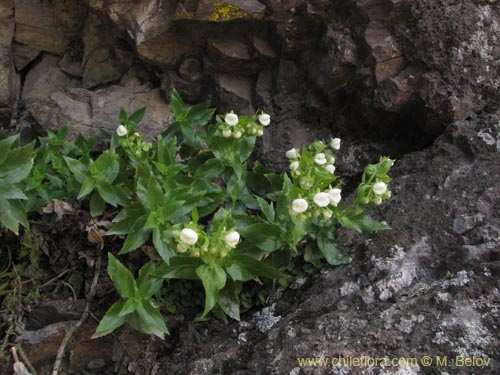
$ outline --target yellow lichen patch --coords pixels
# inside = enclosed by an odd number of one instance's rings
[[[214,3],[214,8],[213,13],[209,16],[209,20],[216,22],[226,21],[245,18],[247,16],[246,12],[239,8],[231,4],[228,4],[222,1],[218,1]]]

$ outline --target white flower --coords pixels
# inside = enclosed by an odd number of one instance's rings
[[[373,187],[373,191],[378,195],[383,195],[387,190],[387,185],[383,182],[376,182]]]
[[[306,200],[299,198],[300,199],[295,199],[292,203],[292,210],[296,213],[301,213],[305,212],[308,208],[308,204]]]
[[[322,192],[315,194],[315,196],[313,198],[314,203],[320,207],[325,207],[329,205],[330,203],[330,198],[329,194]]]
[[[269,114],[263,113],[257,117],[261,125],[262,124],[264,126],[268,126],[270,123],[271,119]]]
[[[229,129],[224,129],[222,132],[223,137],[225,138],[229,138],[231,135],[231,130]]]
[[[292,171],[296,171],[299,167],[299,162],[297,161],[293,161],[290,165],[290,170]]]
[[[323,165],[327,163],[327,161],[324,153],[319,153],[315,155],[315,160],[314,160],[317,165]]]
[[[198,234],[193,230],[189,228],[185,228],[181,231],[180,236],[180,240],[186,244],[189,245],[195,245],[198,239]]]
[[[240,235],[237,231],[233,231],[231,232],[225,236],[225,242],[232,248],[236,247],[240,239]]]
[[[341,189],[335,188],[330,190],[329,189],[328,193],[330,201],[330,205],[331,204],[336,207],[341,200]]]
[[[340,149],[341,139],[339,138],[333,138],[330,143],[330,147],[334,150],[338,150]]]
[[[335,170],[336,169],[334,165],[328,164],[330,165],[328,165],[325,167],[327,171],[331,173],[332,174],[334,174]]]
[[[234,126],[238,124],[238,116],[235,114],[231,112],[232,113],[227,113],[225,116],[225,123],[230,126]]]
[[[257,132],[257,134],[258,136],[262,136],[264,133],[263,129],[259,129]]]
[[[234,133],[234,138],[237,139],[241,138],[242,134],[240,131],[238,131]]]
[[[123,136],[127,135],[128,132],[126,127],[122,125],[118,126],[118,127],[116,131],[118,136],[122,137]]]
[[[294,148],[291,149],[286,152],[286,157],[289,159],[296,159],[297,157],[297,150]]]

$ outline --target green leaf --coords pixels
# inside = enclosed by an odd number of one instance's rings
[[[137,308],[140,303],[140,301],[135,298],[129,298],[125,303],[121,310],[119,314],[120,317],[128,315],[134,312]]]
[[[101,320],[96,330],[96,331],[92,337],[93,339],[101,337],[106,335],[112,332],[124,324],[127,318],[126,316],[120,316],[120,313],[125,303],[123,300],[112,305],[105,315]]]
[[[339,222],[344,228],[353,229],[361,233],[366,232],[370,232],[382,230],[386,230],[391,229],[388,225],[377,221],[373,219],[368,216],[363,214],[353,215],[349,212],[339,217]]]
[[[265,263],[247,255],[240,254],[238,255],[233,255],[225,262],[229,266],[225,269],[234,281],[248,281],[253,279],[257,276],[272,279],[281,279],[289,277],[276,269],[266,264]]]
[[[101,180],[97,180],[96,183],[96,187],[98,192],[102,199],[108,203],[115,207],[118,203],[119,199],[118,195],[112,185],[106,181]]]
[[[221,308],[225,314],[234,319],[240,321],[240,303],[238,297],[238,292],[235,288],[235,283],[231,282],[229,279],[224,288],[219,292],[219,296],[218,303]]]
[[[4,161],[0,167],[0,179],[12,183],[16,183],[22,181],[28,176],[33,164],[32,155],[33,153],[34,143],[31,143],[23,147],[16,148],[9,151]]]
[[[88,177],[83,183],[79,193],[78,195],[78,199],[80,199],[86,196],[94,190],[96,186],[95,181],[96,180],[92,177]]]
[[[143,299],[148,299],[152,297],[155,293],[159,291],[163,283],[163,280],[152,275],[155,270],[155,266],[153,262],[148,262],[139,270],[139,274],[137,279],[137,283],[139,290],[140,294]]]
[[[170,110],[172,114],[173,114],[176,121],[180,121],[180,120],[184,119],[185,115],[184,103],[178,92],[174,89],[172,91],[170,103]]]
[[[271,252],[278,249],[281,245],[281,240],[282,228],[277,225],[265,223],[257,223],[244,228],[240,228],[240,234],[247,240],[251,243],[263,250],[267,252]]]
[[[95,170],[96,173],[97,171],[97,175],[92,175],[99,180],[105,180],[110,184],[114,182],[114,181],[118,175],[120,167],[118,155],[113,151],[107,150],[100,155],[94,163],[94,168],[90,168]]]
[[[120,107],[119,116],[119,120],[120,124],[125,125],[126,125],[127,121],[128,121],[128,117],[126,112],[124,108],[122,107]]]
[[[200,266],[204,264],[202,260],[196,257],[182,256],[178,256],[170,258],[170,264],[160,266],[153,274],[155,277],[169,279],[176,279],[195,280],[199,279],[196,269]]]
[[[129,116],[128,121],[134,124],[135,125],[139,124],[143,119],[145,114],[146,108],[144,107],[139,109],[134,112]]]
[[[218,295],[220,290],[225,286],[226,282],[226,273],[223,268],[217,265],[208,265],[204,264],[196,267],[196,273],[201,280],[203,284],[205,291],[205,308],[202,317],[205,317],[215,305],[218,301]]]
[[[169,260],[173,257],[177,255],[176,251],[169,246],[168,239],[164,234],[159,228],[153,228],[153,243],[158,253],[162,259],[166,264],[169,264]]]
[[[0,180],[0,197],[4,199],[20,199],[24,200],[28,199],[24,193],[18,188],[14,185],[6,181]]]
[[[118,259],[114,257],[112,253],[108,253],[108,273],[114,284],[119,294],[123,299],[132,298],[135,296],[135,291],[137,287],[135,280],[132,274]]]
[[[88,176],[89,175],[87,166],[85,166],[82,162],[75,159],[69,158],[71,157],[64,156],[64,159],[68,167],[75,177],[78,182],[80,183],[84,183]]]
[[[327,261],[331,265],[350,264],[350,259],[340,248],[337,244],[335,240],[328,238],[328,236],[320,232],[317,237],[317,244],[319,249]]]
[[[126,234],[130,232],[138,219],[136,218],[144,217],[147,215],[142,206],[134,205],[130,205],[121,210],[120,212],[113,220],[116,224],[105,234],[110,235],[115,235]]]
[[[119,253],[121,255],[128,253],[136,249],[141,246],[149,239],[152,230],[146,229],[136,229],[133,227],[127,237],[122,248]]]
[[[245,162],[250,156],[254,148],[256,140],[256,137],[252,136],[248,137],[244,137],[237,143],[237,147],[236,152],[238,156],[241,163]]]
[[[209,109],[210,102],[208,101],[203,103],[197,104],[188,108],[186,114],[187,118],[194,128],[197,128],[205,125],[209,122],[213,115],[216,109]]]
[[[90,212],[92,217],[95,217],[100,215],[104,212],[105,206],[105,202],[97,192],[94,192],[91,197],[90,202]]]
[[[273,223],[275,219],[275,212],[274,207],[272,203],[270,204],[265,200],[259,196],[255,196],[255,197],[264,216],[269,222]]]
[[[167,140],[160,136],[157,141],[157,158],[158,162],[162,164],[167,166],[175,164],[175,156],[178,150],[176,137]]]
[[[0,143],[0,166],[1,166],[7,157],[11,148],[13,144],[19,140],[19,135],[15,135],[1,140]]]
[[[132,326],[141,332],[154,335],[164,340],[164,333],[169,334],[169,332],[164,319],[162,315],[159,310],[155,308],[151,305],[150,301],[143,300],[134,313],[130,316],[129,321]]]
[[[18,234],[19,224],[23,225],[24,227],[28,228],[29,226],[25,210],[21,202],[17,200],[7,200],[0,197],[0,223],[16,234]]]

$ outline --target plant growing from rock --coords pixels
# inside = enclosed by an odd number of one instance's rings
[[[39,212],[45,204],[78,200],[81,206],[88,207],[92,216],[96,217],[110,211],[114,214],[113,225],[105,235],[125,238],[119,254],[123,255],[144,247],[155,248],[151,258],[139,271],[137,279],[112,253],[108,254],[108,272],[122,300],[112,305],[98,326],[95,337],[106,335],[127,322],[140,331],[162,337],[168,332],[155,296],[165,295],[164,280],[188,280],[203,290],[205,298],[201,319],[211,313],[218,317],[240,319],[241,291],[252,280],[269,280],[286,285],[298,257],[316,263],[323,258],[332,266],[350,261],[337,244],[338,230],[342,227],[363,232],[389,229],[387,225],[371,218],[364,213],[368,206],[390,198],[388,171],[394,162],[385,157],[365,168],[355,199],[346,205],[339,178],[335,173],[335,160],[341,141],[337,137],[328,143],[317,141],[301,150],[291,149],[285,155],[290,161],[289,171],[279,174],[267,170],[256,161],[252,166],[248,161],[257,140],[271,124],[271,117],[262,111],[250,116],[240,116],[232,112],[215,116],[215,123],[209,124],[215,112],[207,102],[187,107],[175,90],[171,98],[171,110],[176,121],[153,143],[147,142],[139,132],[144,108],[129,115],[122,109],[119,115],[120,124],[114,134],[107,135],[110,147],[95,158],[90,153],[94,140],[81,137],[72,142],[65,142],[66,130],[50,134],[35,151],[33,144],[21,148],[17,137],[1,139],[0,162],[0,220],[5,227],[17,232],[19,224],[28,227],[26,213]],[[13,163],[19,167],[15,173],[11,167]]]

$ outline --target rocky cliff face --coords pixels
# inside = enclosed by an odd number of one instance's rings
[[[255,316],[245,317],[246,323],[193,325],[182,328],[197,335],[180,334],[179,342],[161,361],[156,373],[295,374],[327,373],[325,369],[298,366],[297,357],[369,356],[374,357],[470,356],[492,358],[490,367],[476,370],[480,373],[499,372],[498,300],[498,257],[500,246],[500,192],[497,181],[500,170],[500,4],[495,0],[178,0],[85,0],[0,0],[0,121],[4,127],[21,129],[26,136],[70,123],[75,131],[89,134],[99,128],[114,130],[120,105],[130,111],[146,105],[148,110],[142,131],[152,137],[165,129],[172,120],[168,108],[169,91],[174,87],[191,103],[209,99],[222,112],[230,110],[245,114],[263,108],[274,120],[258,149],[259,156],[270,168],[282,168],[285,150],[321,137],[340,136],[352,146],[343,150],[338,166],[349,175],[357,175],[360,166],[382,153],[401,159],[394,173],[394,199],[379,210],[394,230],[368,237],[355,235],[343,238],[344,246],[352,252],[353,264],[321,273]],[[329,373],[439,373],[440,369],[427,369],[420,364],[407,368],[329,367]],[[452,373],[470,373],[470,368],[454,368]]]

